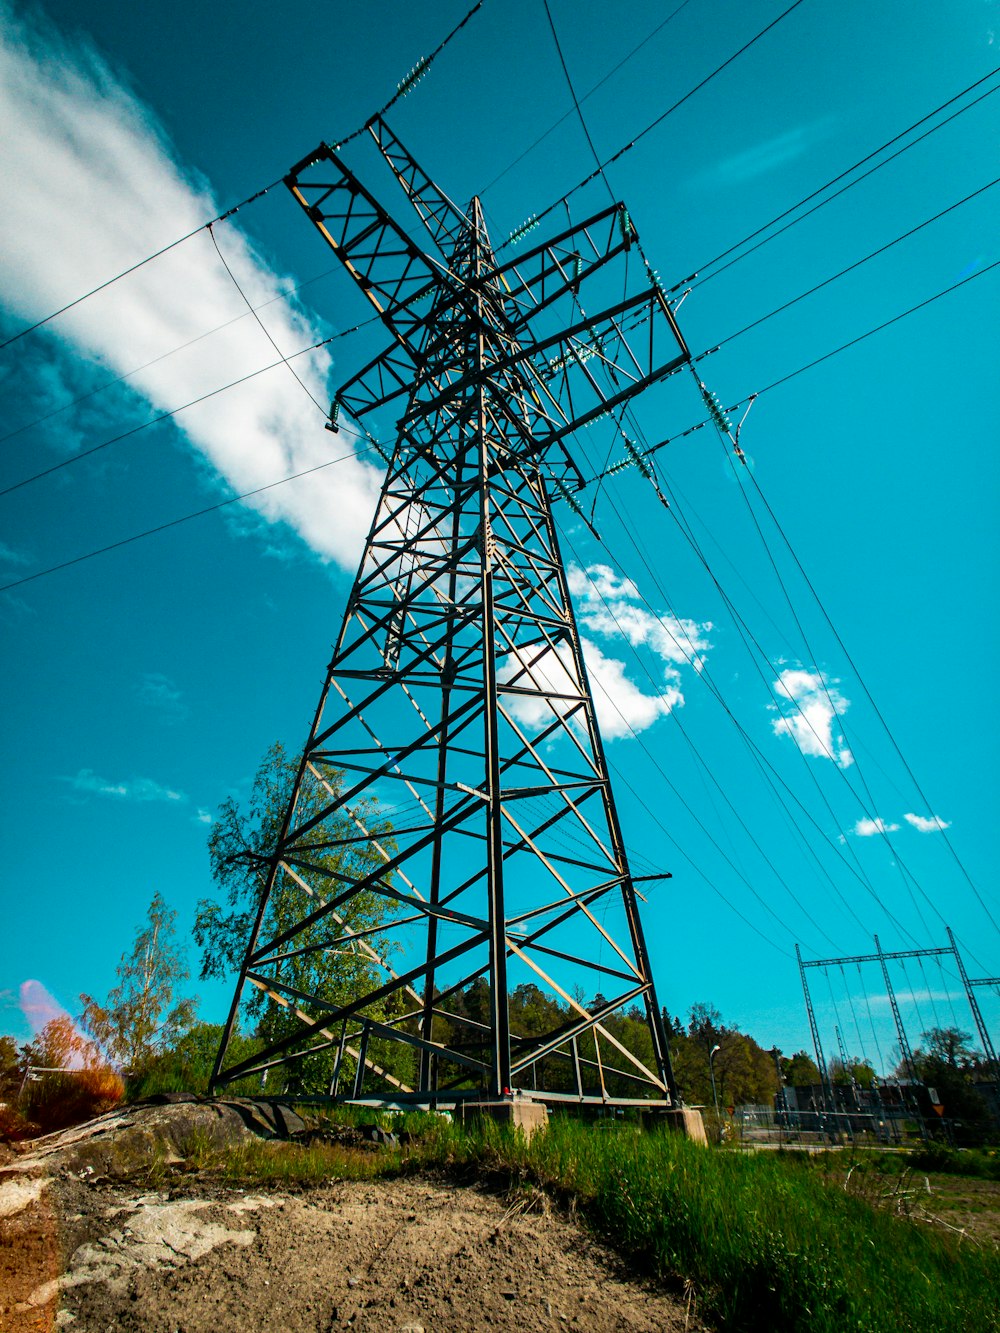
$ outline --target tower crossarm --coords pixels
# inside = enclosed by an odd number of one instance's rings
[[[567,294],[576,299],[586,288],[587,282],[608,264],[631,249],[638,238],[624,204],[618,202],[496,268],[492,276],[518,311],[512,324],[517,332],[535,316]]]
[[[284,179],[287,187],[396,338],[415,353],[426,324],[426,305],[447,278],[441,266],[427,256],[347,167],[332,148],[324,143],[291,169]]]
[[[381,116],[375,116],[367,127],[390,169],[407,196],[431,238],[446,259],[450,259],[460,245],[470,224],[468,216],[426,174]]]

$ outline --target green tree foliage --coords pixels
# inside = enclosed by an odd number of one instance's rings
[[[952,1122],[956,1140],[961,1143],[976,1144],[997,1138],[997,1127],[985,1100],[975,1085],[976,1074],[988,1076],[982,1054],[971,1046],[971,1035],[955,1027],[941,1028],[937,1027],[922,1033],[923,1047],[913,1051],[915,1073],[924,1084],[935,1091],[947,1118]]]
[[[773,1053],[762,1048],[751,1036],[725,1024],[718,1010],[707,1004],[697,1004],[692,1007],[686,1032],[674,1030],[670,1040],[675,1075],[681,1095],[687,1103],[710,1106],[713,1102],[711,1072],[713,1068],[720,1106],[771,1103],[778,1086],[778,1076]]]
[[[207,1088],[222,1035],[222,1024],[198,1022],[150,1060],[135,1079],[129,1080],[128,1093],[130,1101],[168,1092],[187,1092],[204,1093]],[[230,1044],[230,1053],[234,1061],[247,1059],[262,1046],[261,1040],[235,1031]],[[259,1076],[235,1083],[228,1091],[233,1094],[251,1096],[260,1093]]]
[[[222,806],[208,840],[213,879],[224,897],[199,902],[193,935],[201,950],[201,978],[227,978],[241,968],[264,886],[262,863],[278,845],[299,767],[278,742],[264,755],[245,808],[231,798]],[[372,951],[384,959],[389,945],[377,930],[396,910],[390,899],[370,889],[355,894],[334,916],[328,915],[296,936],[293,948],[303,951],[281,963],[281,981],[299,992],[322,996],[329,1004],[344,1004],[379,986],[385,977],[372,958]],[[261,938],[272,938],[299,922],[319,905],[317,888],[324,901],[345,884],[365,877],[395,851],[391,824],[380,813],[377,799],[366,798],[321,820],[298,847],[318,871],[311,873],[312,896],[293,877],[279,873],[265,909]],[[249,987],[244,1010],[248,1027],[266,1043],[280,1039],[299,1023],[291,1009],[271,1000],[263,991]],[[297,826],[320,814],[340,790],[340,775],[318,777],[306,769],[293,817]],[[334,1054],[325,1053],[290,1066],[288,1091],[327,1091]],[[412,1064],[407,1051],[374,1040],[369,1047],[371,1058],[404,1080]],[[370,930],[362,942],[319,948],[332,939]],[[386,1018],[390,1009],[385,1004],[365,1011],[370,1017]],[[356,840],[361,827],[372,837]],[[344,847],[336,844],[345,837],[355,839]]]
[[[794,1087],[813,1087],[820,1084],[821,1080],[819,1069],[814,1060],[806,1051],[801,1050],[788,1057],[781,1057],[781,1067],[782,1077],[785,1083]]]
[[[80,995],[83,1006],[81,1021],[111,1059],[129,1075],[136,1074],[151,1057],[165,1048],[193,1022],[197,1000],[178,997],[178,990],[189,974],[176,939],[176,912],[169,908],[160,894],[156,892],[149,906],[146,924],[138,930],[131,953],[123,954],[116,971],[119,981],[103,1005],[89,995]]]
[[[876,1075],[873,1067],[868,1063],[862,1060],[849,1057],[846,1065],[840,1058],[835,1058],[830,1061],[828,1067],[829,1080],[832,1084],[841,1086],[854,1085],[860,1088],[867,1089],[874,1087]]]

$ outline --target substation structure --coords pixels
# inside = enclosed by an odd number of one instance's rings
[[[382,319],[390,345],[338,390],[328,428],[352,430],[387,463],[384,483],[283,823],[274,846],[247,851],[246,866],[260,878],[259,900],[213,1079],[215,1089],[325,1054],[332,1067],[329,1095],[338,1100],[445,1107],[478,1100],[675,1108],[677,1097],[659,1006],[552,509],[558,499],[585,521],[575,494],[584,479],[568,445],[572,434],[598,422],[647,478],[652,473],[634,443],[619,436],[626,405],[691,362],[662,285],[637,253],[637,232],[620,203],[507,260],[493,251],[478,198],[462,211],[427,177],[380,117],[368,125],[377,170],[396,179],[417,217],[406,231],[327,144],[307,156],[285,179],[292,194]],[[256,987],[260,1006],[284,1010],[284,1027],[252,1058],[234,1062],[228,1051],[241,997]],[[517,986],[532,986],[551,1003],[545,1031],[512,1031],[509,996]],[[335,957],[354,972],[350,993],[301,981],[317,972],[306,964]],[[393,422],[394,447],[385,450],[376,437],[379,420]]]
[[[890,1115],[894,1097],[900,1112],[915,1119],[924,1131],[926,1117],[933,1108],[940,1112],[918,1078],[911,1046],[887,964],[890,960],[933,959],[951,958],[955,964],[983,1052],[991,1082],[977,1085],[993,1115],[1000,1118],[1000,1064],[974,990],[978,986],[1000,987],[1000,977],[973,978],[969,976],[952,930],[946,926],[948,946],[889,951],[882,949],[878,936],[874,936],[875,952],[847,957],[803,961],[800,946],[795,946],[813,1047],[821,1082],[818,1099],[813,1096],[813,1109],[818,1114],[856,1120],[859,1108],[857,1090],[853,1089],[854,1107],[848,1104],[844,1095],[838,1096],[830,1077],[807,977],[807,969],[854,966],[860,971],[862,964],[878,964],[893,1018],[905,1081],[897,1081],[892,1092],[888,1085],[882,1084],[874,1097],[867,1098],[882,1119]],[[841,1030],[838,1025],[834,1030],[842,1066],[846,1068],[849,1062]]]

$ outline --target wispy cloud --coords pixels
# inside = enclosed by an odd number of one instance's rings
[[[146,673],[135,687],[135,694],[139,703],[159,714],[165,722],[178,722],[187,717],[189,711],[181,692],[171,679],[161,673]]]
[[[698,183],[715,186],[730,186],[741,185],[789,164],[808,152],[831,133],[835,124],[833,117],[825,117],[810,123],[790,129],[754,145],[711,166],[697,177]]]
[[[925,817],[912,813],[906,813],[903,818],[919,832],[926,833],[939,832],[951,827],[951,821],[946,821],[936,816]]]
[[[771,721],[775,735],[790,735],[804,755],[829,759],[845,770],[854,761],[843,735],[836,725],[838,717],[850,706],[848,700],[821,673],[789,668],[783,671],[773,685],[777,702],[769,706],[780,715]]]
[[[24,552],[20,551],[1,541],[0,542],[0,562],[12,566],[21,567],[31,563],[31,557]]]
[[[874,818],[861,818],[855,824],[852,831],[855,836],[866,838],[895,832],[901,827],[897,823],[887,823],[880,817]]]
[[[203,825],[210,825],[213,821],[213,817],[210,811],[200,806],[192,818],[192,822]]]
[[[162,785],[150,778],[138,777],[118,781],[105,779],[89,769],[83,768],[74,777],[61,777],[61,781],[68,783],[72,790],[83,795],[89,795],[134,802],[152,802],[187,803],[188,798],[185,793]]]
[[[178,163],[163,129],[95,51],[70,46],[47,29],[31,26],[0,2],[0,174],[7,184],[0,224],[0,290],[13,327],[32,322],[220,212],[205,181]],[[168,410],[276,360],[271,344],[246,312],[205,231],[59,318],[51,344],[97,363],[116,376],[144,366],[129,382],[154,411]],[[342,432],[333,444],[316,409],[286,369],[280,366],[238,388],[189,410],[176,420],[192,445],[232,487],[244,492],[350,452],[349,436]],[[250,502],[269,522],[284,521],[318,554],[353,569],[374,506],[379,474],[361,459],[352,458],[324,472],[265,493]],[[273,270],[235,225],[220,225],[218,241],[253,305],[270,302],[261,316],[278,346],[288,354],[319,340],[321,330],[290,296],[291,281]],[[330,358],[324,351],[298,360],[296,370],[320,403],[326,400]],[[231,319],[230,327],[169,358],[146,364]]]
[[[601,733],[609,741],[643,731],[684,703],[681,666],[701,671],[704,655],[711,646],[706,637],[712,625],[655,614],[644,605],[636,583],[617,576],[609,566],[596,564],[585,569],[573,564],[567,569],[568,581],[580,625],[592,633],[581,636],[581,646],[592,689],[593,700]],[[534,684],[538,689],[573,696],[580,693],[569,650],[549,651],[531,667]],[[624,641],[637,649],[644,648],[652,657],[650,686],[640,688],[630,676],[631,668],[612,651]],[[508,707],[523,722],[540,726],[553,714],[544,699],[522,696],[509,698]],[[509,680],[521,664],[520,659],[511,662],[503,674]],[[572,703],[560,705],[567,712]]]

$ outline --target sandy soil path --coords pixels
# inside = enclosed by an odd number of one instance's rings
[[[0,1170],[0,1330],[6,1333],[46,1333],[61,1327],[91,1333],[130,1329],[147,1333],[223,1333],[261,1329],[306,1333],[345,1328],[393,1333],[464,1333],[468,1330],[635,1330],[670,1333],[703,1328],[680,1297],[634,1278],[576,1222],[556,1213],[542,1194],[531,1190],[506,1199],[484,1188],[422,1178],[381,1183],[341,1182],[295,1191],[229,1190],[198,1174],[169,1177],[169,1187],[151,1193],[59,1154]]]

